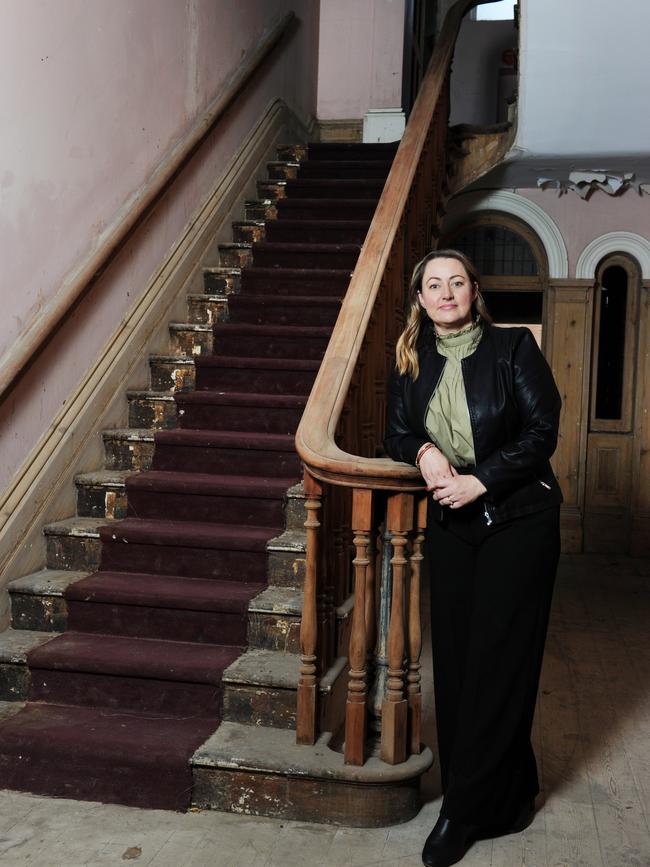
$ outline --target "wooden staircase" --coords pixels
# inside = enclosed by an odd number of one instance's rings
[[[223,786],[217,779],[224,748],[241,729],[261,755],[276,763],[283,751],[278,742],[295,727],[300,618],[305,560],[304,497],[294,436],[395,151],[395,146],[322,145],[280,147],[277,161],[269,164],[269,179],[258,184],[259,199],[246,202],[246,219],[233,224],[233,243],[220,245],[220,264],[205,263],[203,293],[187,295],[188,322],[169,323],[171,354],[150,356],[150,388],[128,391],[128,428],[104,431],[105,468],[77,476],[77,516],[46,526],[47,561],[43,570],[11,582],[12,628],[0,636],[0,778],[6,787],[38,793],[159,808],[186,809],[191,803],[237,810],[236,790],[250,791],[251,766]],[[209,742],[221,724],[231,726],[226,740],[211,753]],[[324,713],[334,690],[332,681],[322,684]]]

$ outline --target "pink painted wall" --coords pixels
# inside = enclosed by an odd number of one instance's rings
[[[320,120],[361,119],[370,108],[401,108],[402,68],[405,0],[321,0],[317,110],[317,115]]]
[[[0,80],[0,116],[4,133],[0,138],[0,251],[3,273],[0,354],[4,353],[77,263],[92,249],[100,233],[226,80],[272,19],[292,8],[301,20],[297,29],[231,109],[133,241],[84,300],[0,408],[0,490],[5,486],[89,367],[138,292],[142,290],[241,143],[273,98],[280,96],[306,121],[315,113],[318,24],[318,2],[307,0],[183,0],[113,0],[109,3],[90,3],[82,0],[4,0],[0,47],[5,73]]]
[[[589,200],[582,200],[574,193],[570,192],[560,197],[555,190],[517,189],[516,192],[532,201],[544,210],[556,223],[564,239],[567,249],[569,264],[569,276],[574,277],[576,264],[581,253],[590,242],[604,234],[617,231],[625,231],[634,233],[650,239],[648,219],[648,199],[639,195],[634,191],[629,191],[620,196],[613,197],[599,191],[593,193]]]

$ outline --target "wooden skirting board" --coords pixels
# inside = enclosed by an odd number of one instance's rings
[[[0,502],[0,628],[7,626],[9,618],[8,595],[4,589],[9,580],[43,567],[45,547],[41,529],[46,523],[64,518],[74,512],[74,475],[101,466],[102,448],[100,430],[115,426],[117,418],[126,423],[125,390],[142,384],[149,354],[168,343],[167,328],[169,321],[182,311],[186,294],[201,281],[198,263],[212,249],[219,234],[233,220],[233,211],[259,175],[278,143],[291,139],[305,140],[312,134],[281,99],[275,99],[269,105],[257,124],[250,132],[205,201],[191,218],[182,237],[121,321],[77,387],[29,455],[4,493]]]

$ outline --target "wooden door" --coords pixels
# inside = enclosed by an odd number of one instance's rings
[[[586,443],[586,476],[584,514],[584,551],[626,553],[631,547],[632,509],[635,481],[633,471],[636,450],[635,415],[635,394],[641,378],[638,356],[638,322],[640,275],[636,263],[625,255],[615,254],[604,260],[598,269],[594,294],[589,395],[588,433]]]

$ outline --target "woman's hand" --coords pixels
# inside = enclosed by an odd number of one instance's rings
[[[419,468],[427,487],[427,490],[432,490],[438,482],[451,478],[456,471],[437,447],[433,446],[426,449],[419,462]]]
[[[470,475],[459,475],[454,472],[453,478],[439,478],[433,486],[433,498],[442,505],[448,506],[453,509],[458,509],[474,501],[488,490],[476,476]]]

